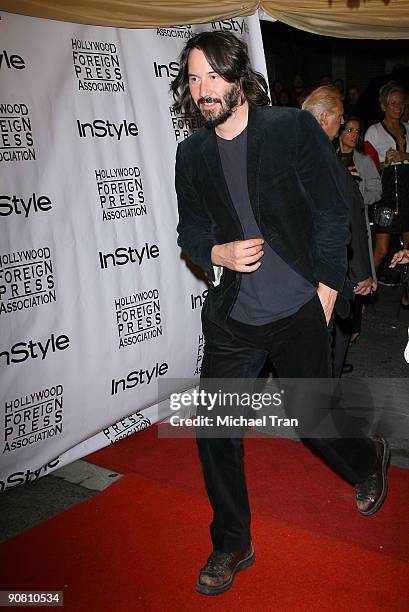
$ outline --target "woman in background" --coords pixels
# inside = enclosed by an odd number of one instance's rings
[[[382,187],[381,178],[374,162],[371,157],[363,152],[362,141],[360,137],[362,132],[362,125],[361,120],[354,116],[350,116],[345,118],[345,123],[340,127],[338,155],[348,168],[356,180],[363,198],[365,206],[365,213],[368,236],[368,245],[370,253],[372,270],[372,277],[376,280],[376,275],[372,251],[372,244],[368,213],[368,206],[374,204],[380,200],[382,195]]]
[[[394,82],[388,82],[380,88],[379,102],[384,113],[383,121],[369,127],[365,135],[365,149],[374,159],[382,173],[383,195],[383,204],[394,211],[393,220],[389,226],[375,224],[374,228],[376,233],[374,255],[374,262],[376,270],[388,252],[391,234],[401,234],[405,245],[409,243],[409,163],[408,140],[405,124],[401,120],[404,110],[404,90]]]

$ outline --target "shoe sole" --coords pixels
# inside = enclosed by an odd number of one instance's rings
[[[387,469],[390,459],[390,453],[389,446],[386,440],[384,440],[384,455],[382,465],[382,470],[383,486],[382,493],[379,498],[377,502],[370,510],[366,511],[360,511],[361,515],[366,516],[372,515],[378,511],[382,505],[386,497],[388,489],[387,479],[386,475]]]
[[[228,581],[224,584],[218,587],[213,588],[206,585],[202,585],[198,581],[195,587],[198,593],[206,595],[217,595],[225,592],[230,589],[233,584],[234,579],[237,572],[245,569],[252,565],[255,560],[255,555],[253,549],[252,552],[249,556],[238,563],[234,569]]]

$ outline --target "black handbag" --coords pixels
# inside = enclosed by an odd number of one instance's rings
[[[382,199],[375,205],[374,216],[374,221],[378,226],[386,228],[392,225],[399,212],[399,197],[397,164],[385,167],[382,172]]]

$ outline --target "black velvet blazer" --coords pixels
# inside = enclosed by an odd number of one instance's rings
[[[250,107],[248,125],[247,174],[250,202],[262,236],[285,262],[305,278],[316,285],[321,282],[339,291],[343,287],[347,266],[346,247],[350,239],[348,207],[345,190],[345,175],[329,139],[310,113],[294,109],[269,107]],[[215,280],[210,254],[213,245],[243,239],[243,233],[225,181],[214,130],[202,128],[178,146],[176,161],[176,189],[179,209],[178,242],[190,260],[205,271],[210,281]],[[241,274],[225,268],[219,286],[210,288],[203,310],[203,318],[223,326],[233,305],[239,289]]]

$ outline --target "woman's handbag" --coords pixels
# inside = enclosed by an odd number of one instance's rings
[[[378,226],[386,228],[390,226],[398,215],[399,207],[398,174],[396,165],[385,167],[382,173],[382,187],[383,191],[382,198],[375,206],[374,217],[374,221]],[[394,207],[391,206],[392,202],[396,203]]]
[[[374,219],[375,223],[380,227],[386,228],[390,226],[393,222],[395,218],[396,211],[392,209],[388,206],[382,204],[381,200],[376,206],[375,204]]]

